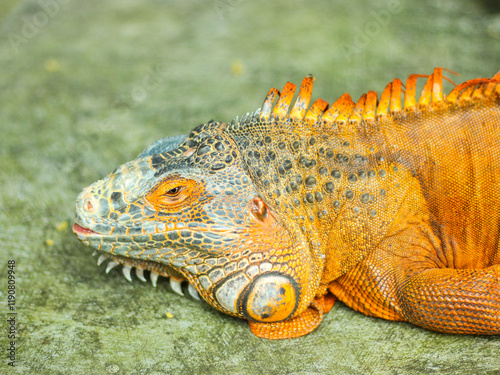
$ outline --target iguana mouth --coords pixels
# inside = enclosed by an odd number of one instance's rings
[[[99,255],[97,263],[98,266],[109,260],[105,272],[108,273],[114,268],[119,265],[123,266],[122,272],[124,276],[128,281],[132,281],[131,274],[131,270],[135,267],[135,272],[138,279],[144,282],[148,281],[144,278],[144,271],[150,271],[150,280],[153,286],[156,287],[159,275],[169,279],[169,285],[174,292],[180,295],[184,295],[181,284],[187,284],[187,291],[190,296],[197,300],[201,300],[196,288],[173,269],[161,263],[140,259],[136,259],[107,253],[97,250],[92,255]],[[76,223],[73,225],[73,233],[85,236],[104,236],[104,235],[84,227]],[[87,240],[81,239],[85,244],[90,245]]]
[[[72,228],[74,233],[76,234],[91,235],[100,235],[100,234],[94,231],[84,227],[76,223],[75,223]]]

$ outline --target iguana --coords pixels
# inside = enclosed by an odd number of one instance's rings
[[[500,334],[500,72],[490,79],[473,79],[456,86],[446,97],[443,92],[443,68],[436,68],[428,78],[417,102],[416,87],[418,75],[409,75],[403,95],[403,84],[398,78],[387,84],[379,99],[373,90],[364,95],[355,103],[346,93],[331,105],[319,98],[309,107],[314,77],[306,77],[290,110],[296,86],[288,82],[281,93],[271,88],[260,110],[227,123],[210,121],[195,128],[187,137],[167,138],[152,144],[138,158],[119,167],[105,178],[84,189],[76,201],[76,222],[73,229],[79,240],[99,250],[99,263],[109,259],[107,271],[120,263],[129,281],[132,267],[143,282],[146,269],[155,285],[159,275],[169,278],[174,290],[182,294],[181,281],[188,281],[188,292],[227,314],[247,320],[254,335],[270,339],[296,338],[314,330],[337,299],[369,316],[410,323],[439,332],[462,334]]]

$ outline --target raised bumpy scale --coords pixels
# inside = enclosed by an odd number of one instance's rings
[[[169,278],[173,291],[202,299],[224,313],[248,320],[253,333],[260,337],[275,339],[298,337],[313,331],[337,299],[366,315],[411,323],[436,331],[461,334],[500,334],[500,72],[490,79],[474,79],[456,86],[446,97],[443,92],[443,69],[438,68],[428,77],[418,102],[415,92],[418,75],[409,75],[404,91],[398,78],[387,85],[379,98],[372,90],[355,102],[346,93],[331,105],[319,98],[309,107],[314,77],[305,77],[295,102],[290,110],[296,86],[288,82],[281,93],[271,88],[261,109],[226,124],[212,121],[197,127],[188,135],[163,139],[152,144],[136,159],[117,168],[112,174],[84,189],[77,199],[74,231],[80,241],[98,250],[100,264],[109,259],[106,272],[121,264],[126,278],[131,281],[131,268],[143,282],[146,269],[154,285],[159,275]]]

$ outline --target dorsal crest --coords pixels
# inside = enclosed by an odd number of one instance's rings
[[[314,77],[310,76],[303,79],[297,98],[292,107],[292,102],[297,86],[287,81],[281,93],[276,88],[272,88],[267,95],[261,108],[251,115],[246,114],[245,118],[258,116],[262,120],[295,120],[311,122],[322,122],[326,125],[336,123],[355,123],[364,122],[405,111],[411,111],[417,109],[432,109],[454,104],[459,105],[475,100],[486,100],[500,97],[500,72],[491,78],[481,78],[470,80],[458,85],[443,75],[443,71],[456,74],[449,70],[438,67],[429,75],[413,74],[408,77],[405,85],[397,78],[387,84],[379,99],[376,91],[371,91],[361,96],[357,102],[353,101],[349,94],[344,94],[330,105],[324,99],[318,99],[309,107],[313,87]],[[423,77],[427,79],[420,96],[416,96],[417,79]],[[443,88],[443,78],[456,86],[449,94],[445,95]]]

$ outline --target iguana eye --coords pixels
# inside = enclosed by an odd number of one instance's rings
[[[197,182],[177,176],[170,176],[170,177],[162,181],[146,195],[145,199],[159,210],[175,210],[188,205],[197,199],[201,192]]]
[[[179,186],[177,186],[173,188],[164,193],[165,196],[174,197],[178,195],[183,189],[183,187]]]

